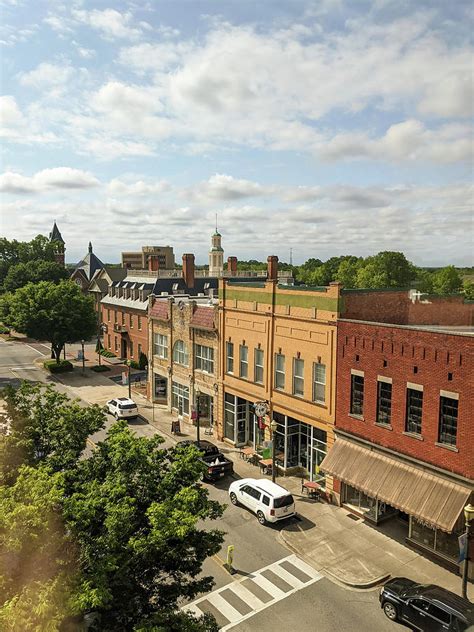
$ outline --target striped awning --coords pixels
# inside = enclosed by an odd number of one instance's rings
[[[373,498],[380,500],[432,526],[451,533],[474,488],[452,481],[425,469],[407,463],[396,458],[350,441],[338,438],[331,450],[320,465],[322,470],[336,478],[362,491]]]

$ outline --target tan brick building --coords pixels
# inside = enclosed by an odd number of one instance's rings
[[[336,353],[336,323],[341,307],[341,291],[338,283],[326,288],[301,288],[279,285],[277,281],[277,257],[268,257],[268,278],[266,282],[243,283],[236,280],[221,280],[219,289],[220,375],[221,388],[217,429],[218,437],[238,446],[249,444],[257,446],[269,438],[268,427],[271,419],[277,420],[276,449],[281,465],[290,472],[299,468],[307,471],[313,480],[324,480],[319,465],[334,442]],[[266,400],[269,414],[260,423],[254,412],[254,403]],[[332,481],[328,480],[326,487],[331,492]]]
[[[180,295],[174,296],[152,299],[149,312],[150,367],[149,374],[149,391],[154,401],[167,404],[168,410],[173,411],[180,417],[187,420],[194,419],[196,415],[198,393],[200,418],[203,426],[212,425],[217,407],[219,362],[217,325],[218,321],[218,311],[217,300]]]

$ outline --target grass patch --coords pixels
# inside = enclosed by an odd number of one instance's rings
[[[43,366],[52,373],[61,373],[68,372],[73,370],[73,366],[71,362],[67,360],[60,360],[59,364],[53,359],[44,361]]]
[[[109,367],[105,365],[96,365],[92,367],[91,366],[91,370],[98,373],[110,371],[111,370],[110,367]]]

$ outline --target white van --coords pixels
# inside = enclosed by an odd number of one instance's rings
[[[267,522],[276,522],[296,515],[294,499],[290,492],[283,487],[267,479],[255,479],[247,478],[232,482],[229,488],[229,497],[233,505],[241,504],[255,513],[259,522],[263,525]]]

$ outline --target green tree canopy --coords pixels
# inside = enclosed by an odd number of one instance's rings
[[[443,295],[444,294],[451,294],[459,292],[462,286],[462,280],[455,267],[451,265],[444,268],[433,274],[433,291],[437,294]]]
[[[402,252],[383,251],[374,256],[366,258],[363,264],[360,268],[357,274],[357,286],[361,288],[377,288],[406,287],[410,285],[416,276],[416,268],[406,258]]]
[[[55,261],[55,255],[56,243],[51,241],[43,235],[39,235],[29,242],[20,242],[16,240],[9,240],[5,238],[0,238],[0,286],[3,286],[3,282],[11,266],[21,263],[26,263],[32,261]]]
[[[36,283],[40,281],[48,281],[56,283],[69,277],[68,271],[60,264],[54,261],[49,261],[39,260],[37,261],[31,261],[24,263],[18,263],[11,266],[8,271],[4,280],[3,285],[5,291],[13,291],[24,286],[30,282]]]
[[[65,280],[56,284],[44,281],[36,284],[30,283],[19,289],[13,294],[7,294],[2,297],[0,305],[3,322],[17,331],[38,340],[45,340],[51,342],[53,354],[59,364],[60,355],[65,343],[72,343],[84,339],[88,339],[95,333],[97,325],[96,316],[92,297],[84,295],[76,284]]]

